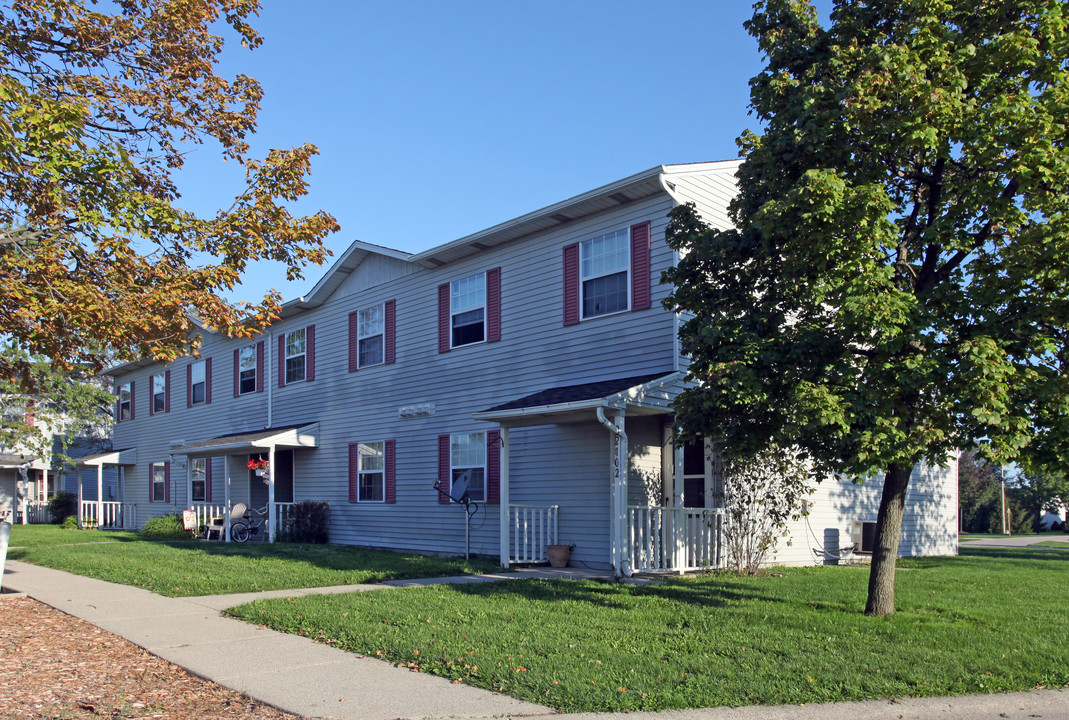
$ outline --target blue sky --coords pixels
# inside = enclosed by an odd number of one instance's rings
[[[239,72],[259,79],[265,91],[253,155],[262,156],[268,148],[315,143],[322,153],[313,163],[310,195],[295,208],[305,214],[322,208],[337,217],[342,229],[326,241],[336,256],[355,239],[416,253],[657,165],[736,158],[735,137],[756,122],[747,114],[748,80],[762,68],[756,44],[741,25],[752,13],[749,1],[678,0],[670,3],[614,1],[408,0],[385,3],[266,0],[256,25],[265,44],[251,53],[231,41],[219,71],[228,78]],[[242,179],[235,166],[222,164],[215,149],[204,145],[193,152],[179,179],[183,206],[208,214],[230,203]],[[289,300],[308,291],[327,269],[307,267],[304,279],[287,284],[282,266],[265,263],[252,267],[231,299],[255,300],[273,286]]]

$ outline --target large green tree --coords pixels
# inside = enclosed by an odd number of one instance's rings
[[[688,206],[675,211],[666,237],[683,258],[666,279],[676,286],[667,305],[691,315],[680,335],[695,386],[678,400],[678,419],[686,432],[717,435],[726,451],[747,454],[771,444],[799,446],[821,471],[885,477],[865,612],[880,616],[894,611],[894,573],[910,471],[917,462],[944,463],[958,449],[978,444],[986,454],[1009,462],[1023,453],[1059,455],[1068,431],[1069,289],[1069,83],[1069,4],[1064,0],[838,0],[826,28],[804,0],[759,1],[747,26],[768,61],[765,70],[751,80],[751,108],[764,127],[739,139],[744,161],[731,211],[735,228],[712,229]]]
[[[272,292],[256,303],[234,305],[221,296],[236,284],[249,261],[266,258],[286,263],[293,278],[307,262],[320,263],[327,257],[321,240],[338,226],[324,211],[299,218],[288,207],[305,194],[314,145],[271,151],[259,161],[248,154],[263,90],[254,79],[241,75],[229,80],[216,73],[225,33],[252,49],[262,40],[249,23],[258,10],[258,0],[10,0],[3,4],[0,30],[0,332],[21,354],[0,356],[0,376],[31,384],[34,376],[28,357],[47,359],[60,371],[78,364],[151,357],[164,362],[197,349],[195,316],[202,324],[233,335],[252,335],[275,317],[280,297]],[[187,153],[205,142],[245,173],[245,186],[233,200],[220,198],[220,211],[204,217],[182,207],[176,177]]]

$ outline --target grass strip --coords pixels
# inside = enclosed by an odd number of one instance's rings
[[[958,558],[902,560],[897,585],[898,613],[884,619],[863,616],[868,573],[865,567],[789,568],[759,577],[739,577],[723,573],[675,578],[649,587],[581,581],[509,581],[499,583],[400,589],[387,592],[258,601],[229,611],[233,616],[362,654],[568,711],[616,711],[859,700],[897,696],[925,696],[1008,691],[1069,685],[1069,606],[1064,600],[1064,578],[1069,551],[977,548]]]
[[[385,580],[472,574],[498,569],[496,563],[485,559],[444,558],[350,547],[280,543],[244,544],[198,541],[142,541],[137,534],[63,530],[50,526],[20,526],[13,532],[8,557],[75,574],[138,587],[173,597],[221,594],[381,582]],[[62,533],[68,543],[60,543],[58,533]]]

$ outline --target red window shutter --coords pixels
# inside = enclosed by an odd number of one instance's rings
[[[169,413],[170,409],[171,380],[171,372],[169,369],[165,371],[165,393],[164,412]]]
[[[240,366],[239,359],[240,349],[236,348],[233,353],[233,397],[236,398],[239,396],[239,384]]]
[[[307,381],[315,381],[315,325],[309,325],[306,329],[306,370],[305,377]]]
[[[395,363],[396,357],[396,300],[387,300],[384,305],[384,360],[385,364],[391,364]]]
[[[438,353],[445,353],[450,351],[450,335],[449,331],[450,319],[450,287],[449,283],[444,283],[438,286]]]
[[[133,420],[135,417],[135,408],[136,406],[134,389],[135,391],[135,382],[131,380],[130,385],[130,420]]]
[[[500,504],[500,430],[492,430],[487,433],[487,491],[486,500],[487,504]]]
[[[644,310],[651,308],[651,294],[650,225],[649,221],[631,226],[631,274],[632,290],[631,307],[632,311]]]
[[[384,493],[384,498],[385,502],[391,504],[396,503],[396,483],[395,460],[395,440],[386,440],[384,446],[384,464],[385,468],[384,473],[385,484]]]
[[[154,381],[155,375],[151,375],[149,378],[150,391],[148,395],[149,399],[149,415],[152,416],[155,414],[154,405],[155,385]]]
[[[488,343],[501,340],[501,268],[492,268],[486,272],[486,299],[487,307],[486,318],[487,322],[486,329],[486,338]]]
[[[164,463],[164,475],[165,497],[165,502],[170,503],[171,501],[171,491],[169,469],[170,464],[169,461]]]
[[[348,329],[349,333],[348,342],[348,372],[354,372],[358,370],[358,311],[349,312],[348,321]]]
[[[447,434],[438,436],[438,473],[439,487],[438,500],[439,504],[449,504],[450,500],[451,471],[450,468],[450,436]]]
[[[192,363],[187,365],[187,370],[186,374],[187,378],[187,408],[192,407]]]
[[[349,443],[348,450],[348,471],[349,503],[358,503],[358,473],[359,443]]]
[[[205,458],[205,502],[212,502],[212,458]]]
[[[121,389],[116,390],[119,394],[116,395],[116,399],[114,407],[114,419],[117,424],[121,420],[120,413],[120,405]]]
[[[149,502],[155,502],[154,497],[154,464],[149,462],[148,468],[149,490],[148,496],[149,498]],[[79,482],[81,482],[81,478],[79,478]]]
[[[212,401],[212,358],[210,357],[205,360],[205,404],[210,404]]]
[[[278,387],[281,388],[285,386],[286,374],[285,370],[286,350],[286,333],[281,333],[278,338]]]
[[[265,356],[265,341],[258,341],[256,345],[256,392],[263,392],[265,389],[264,378]]]
[[[580,313],[579,300],[579,243],[563,247],[563,326],[579,324]]]

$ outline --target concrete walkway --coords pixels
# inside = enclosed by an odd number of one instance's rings
[[[1013,547],[1018,548],[1036,545],[1043,542],[1052,541],[1069,543],[1069,535],[1045,533],[1041,535],[1013,536],[1014,535],[991,538],[959,539],[959,548],[978,547]]]
[[[484,582],[521,577],[600,577],[599,573],[542,569],[498,575],[401,581],[380,584],[171,599],[147,591],[9,560],[3,585],[127,639],[157,655],[210,680],[291,713],[309,718],[336,718],[342,720],[389,720],[397,718],[496,718],[555,714],[550,708],[357,656],[295,635],[288,635],[220,616],[219,610],[258,598],[385,589],[389,586]],[[1014,694],[818,705],[699,709],[650,713],[564,715],[571,720],[607,720],[611,718],[674,720],[967,720],[989,718],[1069,720],[1069,692],[1047,691]]]

